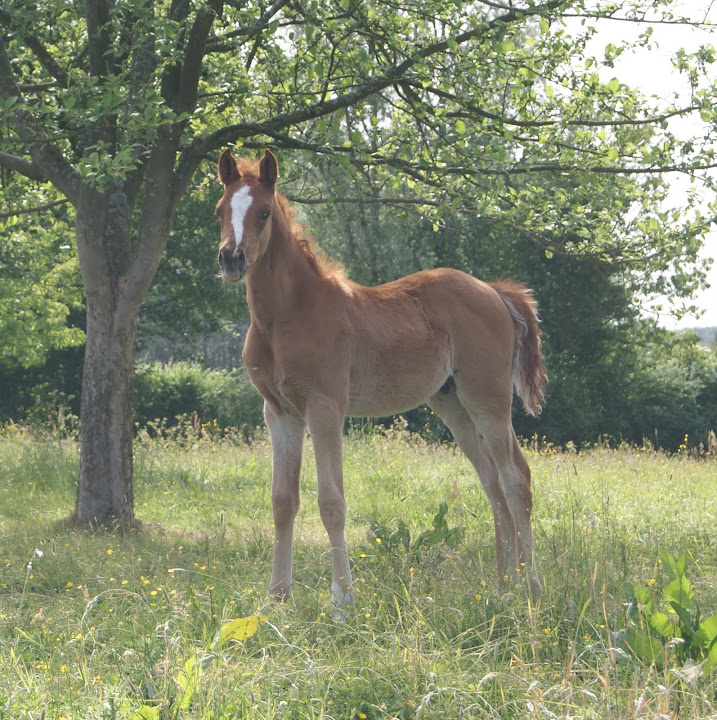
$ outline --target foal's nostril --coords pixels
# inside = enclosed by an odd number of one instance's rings
[[[244,251],[237,247],[233,251],[226,247],[219,249],[218,257],[218,261],[222,272],[222,276],[226,279],[240,279],[243,275],[246,269],[247,261]]]

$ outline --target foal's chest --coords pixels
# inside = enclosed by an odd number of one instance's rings
[[[255,386],[276,412],[304,415],[306,397],[312,390],[316,391],[336,379],[337,368],[333,362],[330,368],[324,367],[327,358],[337,356],[327,351],[329,345],[335,345],[334,339],[299,333],[291,329],[279,334],[274,333],[271,338],[251,325],[247,335],[242,356],[250,378]]]

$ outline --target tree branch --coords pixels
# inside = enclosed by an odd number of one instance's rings
[[[217,38],[217,43],[221,44],[224,41],[239,37],[244,37],[248,39],[252,39],[264,31],[268,26],[273,17],[282,9],[292,1],[290,0],[277,0],[251,25],[230,32],[220,38]],[[213,42],[209,47],[212,52],[215,48],[215,44]]]
[[[13,211],[12,212],[0,213],[0,220],[27,214],[35,214],[70,202],[66,199],[62,199],[30,208],[25,208]]]
[[[7,100],[13,99],[21,101],[7,113],[9,121],[18,135],[28,146],[32,162],[15,163],[18,170],[22,167],[31,172],[33,177],[44,177],[54,185],[75,205],[79,199],[80,176],[67,161],[57,147],[47,140],[42,132],[36,128],[35,119],[22,106],[22,95],[15,81],[13,71],[5,47],[4,39],[0,38],[0,99]],[[3,152],[3,164],[10,161],[11,156]],[[34,163],[38,171],[31,168]]]
[[[493,177],[549,173],[560,174],[579,172],[590,172],[606,175],[639,175],[675,173],[689,173],[717,168],[717,163],[683,166],[675,165],[627,167],[601,165],[548,163],[518,164],[498,168],[492,167],[478,167],[472,164],[468,166],[445,166],[438,169],[434,166],[422,165],[398,158],[380,155],[376,152],[371,152],[365,157],[353,147],[348,147],[309,143],[278,133],[264,133],[275,141],[278,147],[306,151],[330,156],[351,155],[352,163],[360,167],[373,166],[393,167],[428,185],[438,186],[439,182],[430,176]],[[260,147],[260,144],[244,143],[248,147]]]
[[[197,91],[202,69],[202,63],[205,53],[208,35],[215,18],[221,15],[223,7],[223,0],[209,0],[208,7],[203,8],[198,11],[188,37],[185,49],[184,59],[182,64],[180,85],[176,103],[170,103],[178,113],[189,112],[193,111],[197,100]]]
[[[110,72],[113,64],[109,34],[109,11],[105,0],[86,0],[86,17],[90,58],[90,70],[93,76],[106,77]]]
[[[24,176],[33,179],[38,179],[47,180],[42,170],[34,161],[30,161],[12,154],[0,150],[0,165],[15,171]]]
[[[46,48],[35,35],[23,31],[23,29],[20,24],[16,22],[13,16],[5,10],[0,8],[0,23],[20,33],[24,42],[37,58],[44,69],[63,87],[67,87],[68,83],[68,76],[64,69],[58,64]]]
[[[493,19],[483,25],[415,50],[408,58],[387,68],[377,76],[345,93],[329,100],[322,100],[306,107],[289,112],[277,114],[263,123],[249,123],[229,126],[205,138],[203,144],[207,150],[216,149],[236,139],[262,133],[267,130],[278,130],[332,113],[350,106],[394,84],[400,79],[419,61],[445,52],[455,45],[462,45],[478,36],[494,30],[529,15],[539,15],[562,4],[562,0],[552,0],[527,12],[512,9],[504,15]]]
[[[433,86],[425,87],[409,79],[403,79],[402,84],[419,90],[423,90],[444,100],[449,100],[466,109],[447,113],[446,117],[469,118],[476,116],[510,126],[529,128],[539,128],[556,126],[581,127],[612,127],[649,125],[663,122],[671,118],[686,115],[701,109],[699,105],[692,105],[642,119],[608,120],[575,119],[569,120],[521,120],[504,116],[485,110],[474,104],[466,101],[453,94]],[[414,92],[415,102],[421,102]],[[422,107],[426,108],[425,104],[421,103]]]

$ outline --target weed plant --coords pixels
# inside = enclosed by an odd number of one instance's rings
[[[533,473],[535,536],[544,593],[538,600],[499,587],[495,579],[492,519],[488,505],[468,461],[449,445],[430,446],[398,431],[350,436],[345,443],[345,484],[349,508],[347,530],[356,581],[356,603],[336,618],[330,602],[330,558],[316,503],[315,466],[307,444],[302,481],[302,507],[296,524],[294,594],[286,603],[271,605],[266,598],[272,546],[269,443],[261,437],[250,446],[223,438],[141,439],[136,446],[136,509],[141,526],[125,533],[81,530],[65,522],[73,506],[78,453],[75,442],[9,429],[0,436],[0,718],[164,720],[170,718],[296,720],[511,718],[691,719],[717,716],[717,672],[687,673],[674,661],[656,664],[613,640],[634,618],[626,606],[625,585],[663,588],[673,579],[659,552],[689,557],[691,590],[705,618],[717,612],[717,463],[633,448],[563,453],[550,449],[526,451]],[[216,643],[230,620],[261,617],[251,636]]]

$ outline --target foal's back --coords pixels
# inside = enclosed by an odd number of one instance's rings
[[[429,399],[453,377],[462,379],[472,373],[472,368],[480,368],[480,374],[490,376],[488,386],[503,399],[511,394],[511,368],[514,340],[513,323],[505,303],[491,286],[457,270],[437,269],[417,273],[378,287],[365,287],[349,283],[343,289],[346,314],[351,330],[349,358],[349,392],[348,415],[386,415],[407,410]]]

